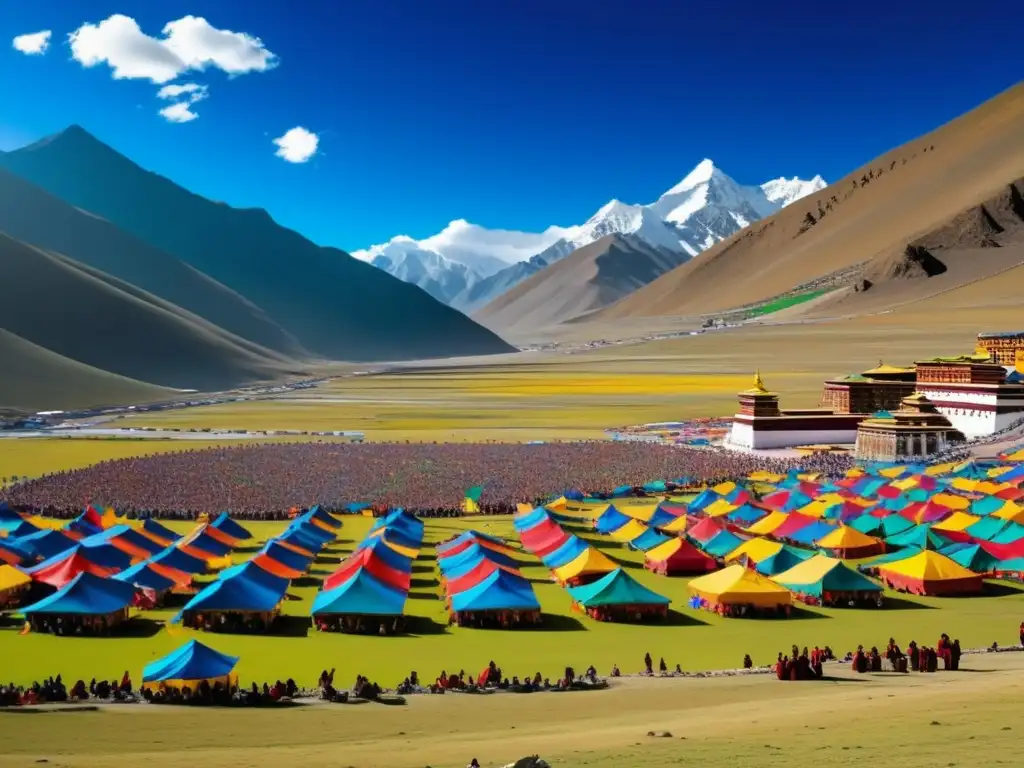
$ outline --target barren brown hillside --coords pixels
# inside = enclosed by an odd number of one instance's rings
[[[1024,174],[1024,84],[1020,84],[931,133],[884,154],[825,189],[744,230],[595,315],[601,320],[650,316],[680,316],[712,313],[765,300],[832,272],[866,262],[884,252],[904,248],[917,238],[944,226],[963,211],[983,201]]]
[[[287,375],[294,364],[265,349],[237,337],[199,317],[128,284],[59,255],[48,253],[14,240],[0,232],[0,285],[16,287],[5,291],[0,306],[0,327],[19,337],[63,357],[125,377],[169,387],[214,390]]]
[[[638,239],[613,233],[575,251],[567,257],[527,279],[474,314],[474,318],[491,329],[514,337],[517,333],[556,325],[609,305],[629,294],[680,264],[687,257],[654,248]]]

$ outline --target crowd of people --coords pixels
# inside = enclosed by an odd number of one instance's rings
[[[783,472],[798,467],[837,476],[849,468],[851,459],[845,455],[820,454],[795,460],[776,460],[729,451],[607,441],[531,444],[308,443],[241,445],[105,461],[83,469],[53,473],[9,487],[0,498],[16,508],[65,518],[77,515],[87,501],[115,507],[121,514],[189,520],[212,510],[230,509],[235,517],[252,520],[284,519],[292,508],[315,503],[336,511],[355,501],[383,508],[401,507],[425,516],[460,515],[467,489],[478,484],[484,488],[477,504],[482,513],[504,514],[514,512],[518,503],[536,503],[558,489],[608,490],[625,484],[639,486],[651,481],[682,479],[710,483],[743,477],[756,470]]]
[[[860,644],[855,652],[849,652],[839,661],[850,664],[851,670],[859,674],[888,671],[899,673],[916,672],[936,672],[941,662],[943,670],[958,671],[962,651],[959,639],[950,640],[948,634],[943,633],[935,647],[920,646],[913,640],[909,642],[906,654],[891,637],[883,653],[875,645],[867,650]],[[819,679],[823,677],[823,662],[837,660],[831,648],[826,646],[822,649],[816,646],[810,652],[806,646],[801,652],[795,644],[789,656],[779,652],[774,668],[779,680],[789,681]],[[744,667],[748,666],[749,656],[745,660]]]
[[[314,625],[317,631],[326,632],[340,632],[348,634],[377,635],[382,636],[402,634],[405,630],[405,616],[384,617],[360,616],[321,615],[314,618]]]
[[[596,668],[591,665],[584,674],[578,675],[573,667],[566,667],[561,676],[553,681],[539,672],[520,677],[515,675],[510,678],[504,674],[501,668],[492,660],[488,665],[475,679],[463,670],[450,674],[443,670],[433,683],[427,684],[421,681],[416,671],[411,672],[397,687],[396,692],[403,695],[414,694],[443,694],[447,692],[462,692],[471,693],[490,690],[523,693],[542,691],[561,691],[601,687],[606,684],[599,679]]]

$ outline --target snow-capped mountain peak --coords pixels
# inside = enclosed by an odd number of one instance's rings
[[[676,194],[710,182],[717,175],[723,175],[711,159],[705,158],[692,169],[683,179],[670,189],[663,196]]]
[[[761,187],[767,199],[780,207],[784,207],[801,198],[814,193],[826,187],[827,183],[820,175],[816,175],[811,180],[805,181],[794,176],[791,180],[782,177],[763,183]]]

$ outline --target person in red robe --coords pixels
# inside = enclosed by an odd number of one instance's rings
[[[911,671],[917,672],[920,668],[920,651],[916,643],[913,639],[908,645],[908,651]]]
[[[951,670],[955,671],[959,670],[959,664],[962,653],[960,643],[958,639],[954,639],[950,647],[949,654],[950,652],[950,666]]]
[[[1024,648],[1024,621],[1022,621],[1019,628],[1019,633],[1020,645]]]
[[[806,646],[799,657],[798,664],[798,679],[805,680],[811,679],[811,667],[808,650]]]
[[[812,670],[815,678],[820,679],[823,677],[823,667],[824,653],[816,645],[811,654],[810,661]]]
[[[950,670],[950,654],[949,656],[950,641],[948,635],[943,632],[935,649],[938,659],[942,660],[944,670]]]
[[[777,661],[775,665],[775,670],[777,677],[780,681],[787,679],[785,675],[786,669],[786,661],[781,652],[778,655]]]

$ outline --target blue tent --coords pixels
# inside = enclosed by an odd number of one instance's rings
[[[370,530],[376,530],[380,528],[386,528],[397,531],[413,542],[421,543],[423,539],[424,525],[418,518],[401,510],[396,510],[379,519]]]
[[[502,539],[473,530],[468,530],[450,540],[436,546],[435,551],[439,557],[451,549],[467,541],[472,542],[478,540],[482,540],[503,546],[509,545]]]
[[[160,538],[171,542],[176,541],[182,537],[181,535],[168,528],[152,518],[145,518],[142,522],[142,530],[152,534]]]
[[[1011,522],[1003,519],[992,517],[985,517],[966,528],[965,532],[976,539],[989,541],[1010,526]]]
[[[1005,500],[995,496],[986,496],[971,502],[970,513],[980,516],[987,516],[1000,509],[1006,504]]]
[[[662,480],[645,483],[643,487],[643,490],[648,493],[662,493],[667,491],[666,483]]]
[[[1000,560],[988,552],[979,544],[964,546],[952,552],[943,552],[953,561],[973,572],[981,574],[993,572],[999,567]]]
[[[0,554],[6,553],[7,557],[1,559],[6,560],[14,560],[16,564],[29,561],[34,559],[34,555],[30,550],[22,548],[15,541],[4,539],[0,539]]]
[[[191,640],[163,658],[146,665],[143,670],[143,684],[177,681],[193,681],[211,680],[228,677],[233,671],[240,658],[220,653],[195,640]]]
[[[40,530],[28,535],[9,539],[10,543],[22,550],[31,553],[32,557],[48,559],[66,551],[77,544],[76,540],[59,531],[51,530]]]
[[[150,589],[160,593],[174,588],[174,581],[168,578],[150,567],[150,561],[143,561],[113,576],[115,580],[131,584],[141,588]]]
[[[688,511],[692,513],[700,511],[722,498],[716,492],[710,489],[705,489],[694,498],[687,506]]]
[[[313,562],[313,558],[308,557],[294,551],[272,539],[260,550],[260,554],[265,554],[272,559],[295,571],[305,572]]]
[[[82,541],[109,542],[113,539],[122,540],[134,547],[145,551],[152,555],[161,551],[164,547],[138,531],[126,525],[115,525],[108,529],[102,530],[88,537]]]
[[[526,531],[551,517],[548,511],[541,507],[533,509],[532,511],[514,519],[513,524],[515,529],[520,532]]]
[[[747,526],[764,517],[767,513],[763,510],[759,509],[748,504],[744,504],[726,515],[727,520],[742,526]]]
[[[524,578],[498,568],[478,584],[451,597],[451,607],[454,612],[513,610],[540,611],[540,606],[529,582]]]
[[[219,575],[219,579],[242,578],[253,582],[273,592],[284,594],[288,588],[290,580],[265,570],[252,560],[224,569]]]
[[[312,519],[314,519],[326,525],[336,531],[342,527],[342,523],[330,514],[321,508],[320,505],[315,505],[308,510]]]
[[[615,488],[611,493],[612,497],[619,498],[628,496],[632,495],[634,489],[632,485],[622,485]]]
[[[79,541],[72,549],[79,552],[91,562],[101,567],[120,570],[128,567],[132,561],[132,556],[115,546],[101,534],[85,538]]]
[[[309,542],[315,544],[314,548],[318,550],[323,548],[327,544],[335,539],[335,533],[326,531],[308,520],[297,518],[289,526],[286,530],[287,533],[295,533],[300,535]]]
[[[315,554],[320,552],[326,543],[321,539],[312,537],[303,527],[290,527],[277,537],[278,540],[285,541]],[[307,524],[306,528],[311,527]]]
[[[586,497],[581,491],[572,489],[564,491],[562,495],[565,499],[575,501],[584,501]]]
[[[660,505],[650,517],[647,524],[652,528],[661,528],[677,520],[678,516],[665,510]]]
[[[759,573],[766,576],[773,576],[784,572],[811,557],[815,553],[805,550],[785,545],[780,551],[757,562],[754,569]]]
[[[422,538],[411,538],[407,535],[393,528],[385,528],[375,535],[368,536],[361,542],[360,547],[377,540],[382,540],[400,547],[417,550],[422,547]]]
[[[284,591],[277,592],[242,575],[218,579],[196,594],[172,620],[172,623],[180,621],[182,616],[186,612],[217,611],[252,612],[268,612],[273,610],[284,597]]]
[[[543,564],[550,569],[557,568],[567,564],[588,549],[590,545],[578,536],[570,535],[561,545],[542,558]]]
[[[624,605],[668,605],[670,600],[639,583],[620,568],[618,568],[594,582],[584,585],[573,587],[567,589],[574,602],[588,608],[592,607]]]
[[[248,540],[252,538],[252,534],[248,530],[232,519],[226,511],[223,511],[210,523],[211,527],[237,540]]]
[[[634,519],[620,511],[613,505],[609,505],[607,509],[595,520],[594,529],[601,534],[609,534]]]
[[[20,520],[21,516],[11,508],[6,501],[0,501],[0,523],[12,520]]]
[[[707,554],[717,558],[723,558],[729,554],[745,541],[728,530],[722,530],[702,545],[697,542],[698,546]]]
[[[403,613],[407,595],[385,584],[364,569],[360,567],[344,582],[333,589],[319,592],[314,599],[311,612],[313,616],[322,615],[356,615],[397,616]]]
[[[651,528],[649,528],[628,543],[628,547],[645,552],[669,540],[669,537]]]
[[[835,525],[823,520],[818,520],[803,527],[787,536],[787,538],[798,543],[810,545],[827,535],[837,528]]]
[[[513,559],[502,553],[474,543],[458,554],[437,560],[438,566],[442,572],[446,574],[451,570],[469,562],[476,562],[482,557],[511,568],[518,568],[518,563]]]
[[[404,573],[411,573],[413,560],[390,547],[382,538],[375,537],[359,545],[353,554],[363,550],[368,550],[372,551],[373,555],[389,566]]]
[[[950,539],[932,530],[930,524],[919,524],[903,532],[889,537],[885,540],[888,545],[895,547],[910,547],[934,550],[938,550],[953,543]]]
[[[42,529],[19,517],[16,519],[9,519],[0,523],[0,531],[4,531],[7,537],[12,538],[25,537],[49,529]]]
[[[99,577],[83,571],[56,592],[32,605],[22,608],[21,612],[27,615],[38,614],[68,614],[101,616],[113,613],[130,606],[136,590],[132,584]]]
[[[172,545],[151,557],[149,561],[190,574],[202,574],[207,572],[208,568],[206,561],[182,551]]]
[[[86,517],[84,512],[63,526],[64,530],[78,534],[83,537],[98,534],[103,532],[103,528],[93,523]]]
[[[1024,526],[1012,521],[1009,526],[1005,527],[992,537],[991,542],[1001,544],[1012,544],[1024,537]]]

